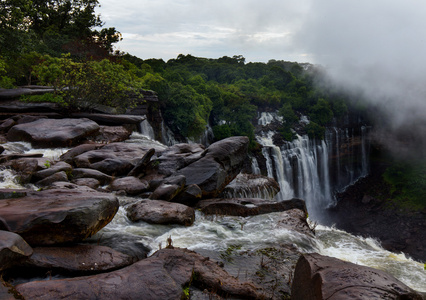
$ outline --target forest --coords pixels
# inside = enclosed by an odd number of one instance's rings
[[[13,88],[26,85],[46,85],[54,87],[56,93],[23,97],[21,101],[36,102],[53,102],[61,104],[67,111],[90,110],[97,105],[111,106],[121,113],[141,99],[140,90],[146,89],[155,91],[158,95],[163,116],[171,130],[177,135],[192,138],[198,138],[210,124],[217,140],[231,136],[244,135],[249,137],[251,150],[257,147],[252,121],[259,111],[277,111],[283,118],[283,125],[280,131],[284,140],[291,141],[296,137],[296,133],[307,134],[312,138],[323,139],[326,127],[342,122],[349,111],[368,113],[366,104],[359,95],[347,95],[337,88],[324,83],[325,73],[320,66],[271,59],[267,63],[247,62],[242,55],[225,56],[218,58],[208,58],[196,57],[190,54],[181,54],[167,62],[161,59],[141,59],[128,53],[114,51],[114,44],[122,39],[120,32],[113,27],[103,28],[104,23],[94,10],[100,3],[96,0],[69,1],[65,0],[6,0],[0,2],[0,88]],[[423,198],[426,185],[424,168],[410,168],[405,165],[390,166],[384,178],[396,191],[397,198],[413,198],[415,203],[424,203]],[[298,121],[304,115],[311,121],[300,128]],[[413,182],[420,194],[405,191]]]

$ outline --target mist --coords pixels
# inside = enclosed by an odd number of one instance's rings
[[[303,49],[312,58],[312,62],[324,66],[333,83],[351,92],[362,93],[372,108],[377,109],[374,137],[395,153],[406,157],[415,154],[425,156],[426,135],[426,37],[423,32],[426,27],[426,2],[413,0],[401,1],[385,1],[381,0],[371,1],[362,0],[354,1],[325,0],[312,2],[304,24],[299,33],[295,37],[295,45]]]

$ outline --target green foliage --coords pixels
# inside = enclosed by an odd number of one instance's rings
[[[29,95],[21,96],[20,100],[24,102],[37,103],[49,102],[50,103],[55,103],[66,106],[66,102],[64,100],[62,96],[49,93],[45,93],[47,94],[37,95]]]
[[[422,210],[426,208],[426,162],[414,164],[406,162],[395,163],[385,171],[383,175],[384,181],[391,186],[391,195],[393,201],[402,207],[413,210]]]
[[[307,133],[310,138],[323,139],[325,134],[325,128],[312,121],[304,127]]]
[[[190,86],[175,82],[171,86],[170,96],[165,104],[164,111],[164,115],[172,130],[188,137],[198,137],[206,128],[212,107],[212,103],[210,99],[204,95],[198,93]]]
[[[7,65],[5,61],[0,57],[0,88],[13,88],[14,80],[6,75],[6,69]]]
[[[96,61],[88,61],[81,63],[73,61],[70,57],[65,55],[60,58],[45,56],[42,63],[34,67],[34,73],[39,79],[42,84],[51,85],[55,88],[56,94],[62,97],[65,104],[72,109],[89,109],[99,105],[104,105],[113,107],[123,111],[134,104],[135,98],[130,95],[137,94],[142,87],[142,81],[130,71],[125,70],[124,66],[119,64],[113,63],[108,60]]]
[[[314,122],[320,125],[325,125],[331,121],[333,117],[333,113],[329,106],[328,102],[321,98],[320,98],[315,105],[311,107],[309,115],[310,119]]]

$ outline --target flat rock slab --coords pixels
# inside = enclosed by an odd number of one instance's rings
[[[40,191],[27,191],[27,196],[15,199],[8,199],[0,200],[0,215],[11,231],[19,234],[31,245],[50,245],[69,242],[79,242],[92,235],[98,231],[111,221],[118,209],[119,205],[117,198],[115,196],[98,192],[86,187],[78,187],[69,183],[71,189],[65,188],[57,188]]]
[[[0,231],[0,271],[4,270],[15,265],[17,265],[27,259],[33,252],[33,250],[19,235],[12,232],[4,231]]]
[[[82,274],[83,273],[97,273],[113,271],[130,265],[136,261],[131,257],[105,246],[79,244],[68,247],[36,247],[26,265],[33,267],[51,269],[61,272]]]
[[[13,126],[8,132],[7,137],[9,141],[26,141],[31,143],[35,147],[68,147],[76,144],[88,136],[96,134],[100,128],[98,124],[88,119],[82,118],[84,119],[42,119],[32,122]]]
[[[292,290],[292,299],[317,300],[326,299],[333,300],[358,299],[362,300],[379,299],[403,299],[422,300],[422,296],[389,274],[383,271],[347,262],[334,258],[320,255],[316,253],[302,255],[297,263],[294,275]]]
[[[188,226],[192,225],[195,219],[195,213],[194,209],[185,205],[177,203],[173,203],[165,201],[157,200],[151,200],[145,199],[137,202],[127,207],[127,217],[134,222],[142,221],[153,224],[178,224]]]
[[[198,202],[197,207],[199,209],[204,213],[210,215],[225,215],[240,216],[244,217],[283,211],[294,209],[298,209],[304,212],[306,217],[306,206],[304,201],[300,199],[293,199],[279,202],[255,198],[221,198],[219,199],[209,199]]]
[[[17,291],[21,293],[26,299],[63,299],[69,297],[73,299],[132,299],[149,300],[180,299],[183,295],[183,288],[188,284],[217,293],[227,298],[232,297],[240,299],[259,299],[261,296],[255,286],[249,283],[242,282],[231,276],[214,262],[194,252],[183,249],[164,249],[157,252],[150,257],[125,268],[110,273],[69,279],[42,281],[35,281],[16,286]]]

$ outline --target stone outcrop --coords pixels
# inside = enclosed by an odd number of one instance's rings
[[[272,178],[260,175],[240,173],[231,183],[226,186],[223,192],[224,195],[229,198],[239,198],[237,197],[251,198],[256,197],[264,199],[273,199],[280,190],[279,184]]]
[[[33,122],[13,126],[8,132],[7,135],[8,140],[13,141],[26,141],[31,143],[35,147],[67,147],[75,145],[87,137],[96,134],[99,130],[99,125],[91,120],[85,119],[40,119]]]
[[[331,300],[356,299],[404,299],[421,300],[425,298],[392,276],[380,270],[354,264],[318,254],[313,253],[311,254],[305,254],[300,257],[295,270],[292,288],[292,299],[316,300],[327,299]]]
[[[61,188],[56,188],[40,191],[27,191],[27,195],[23,197],[14,199],[4,199],[0,201],[0,215],[11,231],[19,234],[31,245],[50,245],[69,242],[77,242],[81,241],[95,233],[111,221],[118,209],[118,201],[114,196],[97,192],[89,188],[73,186],[73,189]]]
[[[128,174],[135,166],[140,159],[152,148],[146,145],[131,143],[126,143],[123,142],[119,143],[113,143],[106,145],[99,149],[88,151],[74,157],[74,164],[79,168],[88,168],[97,170],[109,175],[114,175],[119,176]]]
[[[28,267],[45,269],[49,270],[53,270],[58,273],[64,273],[89,274],[109,272],[118,269],[128,266],[135,262],[133,258],[105,246],[79,244],[66,247],[35,247],[33,253],[25,264]]]
[[[181,299],[183,292],[183,288],[189,285],[215,292],[225,297],[231,297],[243,299],[256,299],[261,297],[255,286],[240,281],[231,276],[214,262],[192,251],[181,249],[163,249],[148,258],[123,269],[104,274],[69,279],[42,281],[36,281],[18,285],[15,289],[28,299],[59,299],[71,296],[75,299],[145,299],[149,300],[162,299]]]
[[[210,215],[223,215],[242,216],[244,217],[268,213],[284,211],[292,209],[298,209],[304,212],[306,217],[307,212],[305,202],[300,199],[293,199],[279,202],[255,198],[223,198],[219,199],[209,199],[198,202],[197,207],[199,209],[204,213]]]
[[[208,147],[200,159],[179,170],[178,173],[185,176],[187,185],[196,184],[203,190],[203,198],[216,198],[223,190],[239,173],[247,156],[248,145],[249,141],[247,137],[231,137],[217,142]]]
[[[109,189],[112,191],[124,191],[129,195],[137,195],[142,193],[148,191],[149,185],[149,183],[145,180],[141,180],[137,178],[132,176],[127,176],[129,177],[118,178],[116,179],[110,184]]]
[[[127,216],[134,222],[142,221],[153,224],[178,224],[188,226],[192,225],[195,219],[195,214],[194,209],[179,203],[171,203],[166,201],[145,199],[137,202],[133,204],[126,208],[127,212]]]
[[[19,264],[26,260],[29,256],[33,254],[33,249],[17,234],[11,232],[0,230],[0,272],[4,270]]]

